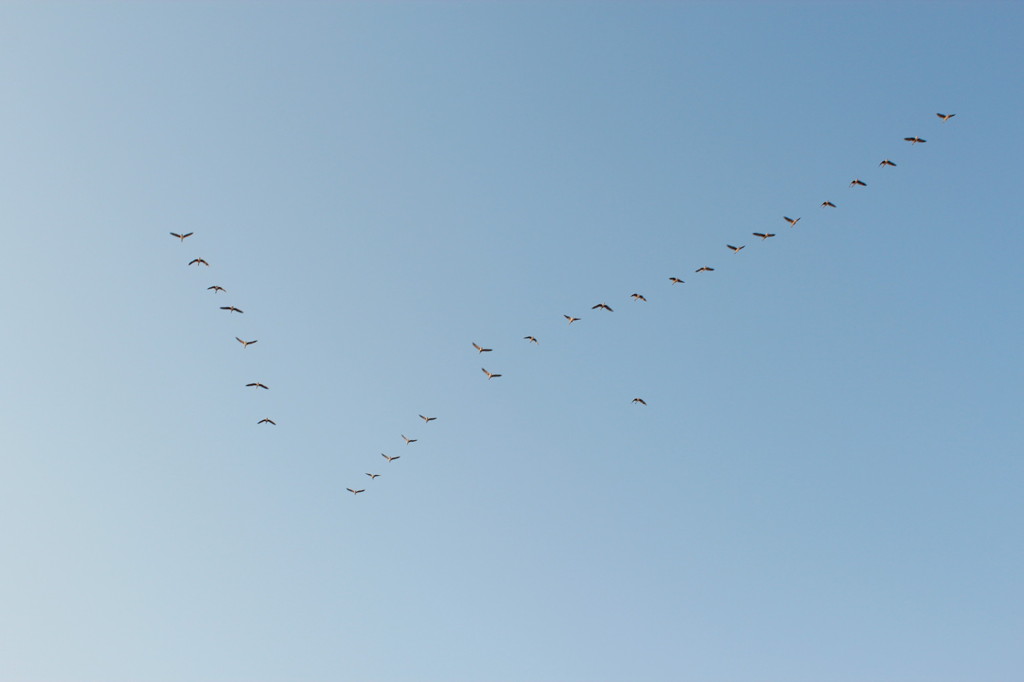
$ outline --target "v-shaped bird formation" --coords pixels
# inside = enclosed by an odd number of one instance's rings
[[[477,355],[494,352],[494,348],[485,347],[474,341],[470,343]],[[180,233],[170,231],[170,235],[183,244],[187,238],[193,237],[194,232]],[[775,237],[775,233],[764,231],[750,233],[762,242],[770,238]],[[591,306],[591,310],[602,310],[606,312],[613,312],[613,308],[606,302],[601,302]],[[235,335],[235,340],[245,349],[257,343],[257,339],[247,340]],[[501,378],[503,374],[480,368],[487,380]],[[927,141],[915,135],[902,138],[913,146]],[[209,262],[202,258],[194,258],[186,264],[191,265],[210,267]],[[884,168],[896,168],[898,164],[885,157],[877,166]],[[259,381],[245,383],[246,387],[269,390],[267,385]],[[851,188],[861,188],[869,186],[858,177],[849,183]],[[276,422],[268,417],[262,417],[255,424],[277,426]],[[645,407],[649,404],[642,397],[633,397],[630,403]],[[955,114],[936,113],[942,124],[947,123]],[[569,326],[576,322],[580,322],[583,318],[562,314]],[[647,302],[647,297],[635,292],[628,296],[637,302]],[[532,335],[526,335],[521,338],[529,344],[540,345],[538,339]],[[707,265],[696,268],[695,273],[705,273],[714,272],[715,268]],[[206,288],[216,294],[228,291],[220,285],[211,285]],[[737,254],[747,246],[725,244],[733,254]],[[439,418],[420,414],[419,417],[426,426]],[[218,307],[222,310],[242,314],[242,310],[232,305]],[[800,217],[793,218],[781,216],[793,228],[801,221]],[[671,286],[686,283],[682,279],[671,275],[668,279]],[[366,491],[365,488],[349,487],[345,489],[355,496]],[[384,453],[380,453],[389,465],[401,457],[393,456]],[[418,439],[399,434],[406,445],[416,443]],[[827,199],[819,205],[823,208],[837,208],[836,204]],[[382,475],[377,473],[365,473],[372,481]]]

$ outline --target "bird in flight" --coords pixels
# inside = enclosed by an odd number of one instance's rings
[[[255,387],[264,389],[269,390],[269,388],[265,385],[259,382],[254,382],[252,383],[246,384],[246,387]]]
[[[243,345],[243,348],[245,348],[249,345],[255,344],[259,340],[245,341],[238,337],[235,337],[237,341]]]
[[[791,227],[795,227],[795,224],[802,218],[793,219],[784,216],[784,220],[788,222],[789,223]]]
[[[400,435],[407,445],[412,443],[417,442],[417,439],[411,439],[403,435]]]
[[[358,494],[366,491],[364,490],[366,489],[360,489],[356,490],[351,488],[346,488],[348,491],[353,493],[354,494]]]
[[[582,318],[578,318],[567,315],[563,315],[563,317],[567,319],[569,324],[571,325],[574,321],[578,321]]]
[[[836,206],[833,202],[829,201],[826,201],[822,202],[821,207],[830,207],[835,208]]]
[[[850,183],[850,187],[859,186],[868,186],[864,182],[859,179],[855,179]]]
[[[377,477],[381,476],[380,474],[368,473],[364,474],[368,476],[371,478],[371,481]]]
[[[268,418],[265,418],[256,423],[260,424],[267,423],[276,426],[276,422]]]
[[[388,463],[392,462],[392,461],[400,458],[400,456],[389,456],[384,453],[380,454],[386,459]]]
[[[726,246],[731,250],[734,254],[737,253],[744,248],[745,248],[745,245],[737,246],[739,247],[727,244]]]
[[[927,141],[917,136],[912,137],[905,137],[904,140],[912,143],[913,144],[920,143],[924,143]]]
[[[680,283],[686,283],[682,279],[673,276],[669,278],[670,282],[674,285]]]
[[[632,403],[640,404],[645,406],[648,404],[641,398],[637,397],[632,400]]]
[[[641,301],[646,302],[647,300],[644,296],[638,293],[634,293],[630,296],[636,301]]]
[[[776,236],[774,233],[753,233],[752,232],[753,236],[759,237],[763,240]]]
[[[421,419],[423,419],[426,423],[430,423],[428,422],[438,419],[435,417],[427,417],[423,415],[419,415]]]
[[[883,167],[886,166],[896,167],[898,165],[893,162],[892,162],[888,159],[883,159],[878,165]]]
[[[484,348],[474,342],[472,344],[474,348],[478,351],[478,353],[486,352],[490,352],[494,349],[487,348]]]
[[[199,264],[209,267],[209,263],[203,259],[201,258],[196,258],[191,261],[187,264],[190,266],[194,264],[200,265]]]
[[[185,238],[192,236],[195,232],[191,232],[184,234],[180,234],[172,232],[170,232],[171,235],[177,238],[183,242]]]
[[[486,374],[488,379],[490,379],[497,378],[503,376],[500,374],[494,374],[483,368],[482,367],[482,371]]]
[[[538,344],[538,340],[533,336],[524,336],[526,337],[522,337],[529,342],[536,344]]]
[[[944,123],[957,114],[946,114],[936,113],[936,116],[942,119]]]
[[[208,290],[212,290],[216,293],[221,292],[225,292],[226,294],[226,289],[218,285],[215,285],[208,287]]]
[[[592,309],[603,309],[613,313],[613,309],[605,303],[602,302],[592,306]]]
[[[230,312],[237,312],[244,315],[244,311],[233,306],[223,306],[219,308],[223,310],[227,310]]]
[[[702,267],[696,270],[697,273],[714,271],[714,268],[713,268],[706,266],[702,266]]]

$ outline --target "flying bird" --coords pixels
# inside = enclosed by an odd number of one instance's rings
[[[423,419],[426,423],[430,423],[428,422],[438,419],[435,417],[427,417],[423,415],[419,415],[421,419]]]
[[[223,306],[219,308],[223,310],[227,310],[230,312],[237,312],[244,315],[244,311],[233,306]]]
[[[784,216],[784,220],[788,222],[789,223],[791,227],[795,227],[795,224],[802,218],[793,219]]]
[[[191,232],[184,234],[180,234],[172,232],[170,232],[171,235],[177,238],[183,242],[185,238],[192,236],[195,232]]]
[[[187,264],[190,266],[194,264],[200,264],[209,267],[209,263],[203,259],[201,258],[196,258],[191,261]]]
[[[538,344],[538,340],[533,336],[524,336],[526,337],[522,337],[529,342],[536,344]]]
[[[696,270],[697,273],[714,271],[714,268],[713,268],[706,266],[702,266],[702,267]]]
[[[613,309],[605,303],[602,302],[592,306],[592,309],[603,309],[613,313]]]
[[[774,233],[753,233],[752,232],[753,236],[759,237],[763,240],[776,236]]]
[[[221,292],[225,292],[226,294],[226,289],[218,285],[215,285],[208,287],[208,290],[212,290],[216,293]]]
[[[482,371],[486,374],[488,379],[490,379],[497,378],[503,376],[500,374],[494,374],[483,368],[482,367]]]
[[[356,490],[351,488],[346,488],[348,491],[353,493],[354,494],[358,494],[366,491],[364,490],[366,489],[360,489]]]
[[[859,179],[855,179],[850,183],[850,187],[859,186],[868,186],[864,182]]]
[[[745,248],[745,245],[738,246],[735,246],[727,244],[726,246],[734,253],[737,253],[744,248]]]
[[[484,348],[474,342],[472,344],[474,348],[478,351],[478,353],[486,352],[490,352],[494,349],[487,348]]]
[[[417,442],[417,439],[411,439],[403,435],[401,435],[401,436],[407,445],[412,443]]]
[[[246,387],[255,387],[264,389],[269,390],[269,388],[265,385],[259,382],[254,382],[252,383],[246,384]]]
[[[913,144],[920,143],[924,143],[927,141],[917,136],[912,137],[905,137],[904,140],[912,143]]]
[[[685,283],[683,280],[677,277],[670,277],[669,279],[672,284],[674,285],[680,283]]]
[[[569,324],[571,325],[574,321],[578,321],[582,318],[578,318],[567,315],[563,315],[563,317],[567,319]]]
[[[826,201],[822,202],[821,207],[830,207],[835,208],[836,206],[833,202],[829,201]]]
[[[637,397],[632,400],[632,403],[637,403],[645,406],[648,404],[641,398]]]
[[[364,474],[368,476],[371,478],[371,481],[377,477],[381,476],[380,474],[368,473]]]
[[[646,302],[647,300],[644,296],[638,293],[633,293],[630,297],[634,299],[636,301],[641,301]]]
[[[898,165],[893,162],[892,162],[888,159],[883,159],[878,165],[883,167],[886,166],[896,167]]]
[[[380,454],[386,459],[388,463],[392,462],[392,461],[400,458],[400,456],[389,456],[384,453]]]
[[[238,337],[235,337],[237,341],[243,345],[243,348],[245,348],[249,345],[255,344],[259,340],[245,341]]]
[[[276,426],[276,422],[268,418],[265,418],[256,423],[260,424],[267,423]]]
[[[936,113],[936,116],[942,119],[944,123],[957,114],[946,114]]]

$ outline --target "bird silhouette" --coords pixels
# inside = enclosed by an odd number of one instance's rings
[[[641,398],[637,397],[632,400],[632,403],[635,403],[640,404],[645,406],[648,404]]]
[[[387,461],[389,463],[400,458],[400,456],[389,456],[384,453],[380,453]]]
[[[917,136],[913,137],[907,137],[903,138],[904,140],[913,143],[911,144],[924,143],[927,141]]]
[[[572,325],[571,324],[576,321],[578,321],[582,318],[578,318],[567,315],[563,315],[564,318],[568,320],[568,324]]]
[[[773,233],[753,233],[752,232],[753,236],[759,237],[763,240],[777,236]]]
[[[483,368],[481,368],[483,372],[487,375],[488,380],[495,378],[497,378],[503,376],[500,374],[494,374]]]
[[[859,186],[868,186],[864,182],[859,179],[855,179],[850,183],[850,187]]]
[[[887,166],[895,167],[898,165],[888,159],[883,159],[878,165],[882,167]]]
[[[214,285],[209,287],[208,286],[208,290],[212,290],[216,293],[221,292],[226,292],[226,289],[218,285]]]
[[[487,348],[484,348],[477,344],[478,343],[473,342],[472,344],[474,348],[478,351],[478,353],[486,352],[490,352],[494,349]]]
[[[802,218],[793,219],[784,216],[784,220],[789,223],[791,227],[795,227],[795,224]]]
[[[644,296],[638,293],[633,293],[630,297],[636,301],[639,301],[646,302],[647,300]]]
[[[538,344],[538,340],[533,336],[525,336],[524,339],[531,343]]]
[[[695,272],[699,273],[702,272],[709,272],[714,271],[714,268],[713,268],[706,266],[703,266],[695,271]]]
[[[605,303],[602,302],[592,306],[592,309],[601,309],[606,310],[613,313],[613,309]]]
[[[682,279],[673,276],[669,278],[670,282],[674,285],[680,283],[686,283]]]
[[[358,494],[366,491],[364,490],[366,489],[360,489],[356,490],[351,488],[346,488],[348,491],[353,493],[354,494]]]
[[[417,442],[417,439],[411,439],[403,435],[400,435],[407,445],[412,443]]]
[[[187,264],[190,266],[194,264],[203,265],[209,267],[209,263],[205,259],[199,258],[195,258]]]
[[[268,418],[265,418],[256,423],[260,424],[267,423],[276,426],[276,422]]]
[[[233,306],[223,306],[219,308],[223,310],[227,310],[232,313],[236,312],[244,315],[244,311]]]
[[[172,232],[170,232],[171,236],[173,236],[177,238],[179,238],[179,240],[183,242],[186,238],[191,236],[195,233],[191,232],[184,234],[180,234]]]
[[[830,207],[835,208],[836,206],[833,202],[829,201],[826,201],[822,202],[821,207]]]
[[[421,419],[423,419],[426,423],[430,423],[428,422],[438,419],[435,417],[427,417],[423,415],[419,415]]]
[[[957,114],[946,114],[936,113],[936,116],[940,118],[944,122],[948,121],[948,120],[956,115]]]
[[[738,246],[735,246],[727,244],[726,246],[735,254],[745,248],[745,245]]]
[[[245,341],[240,338],[236,336],[236,340],[243,345],[243,348],[245,348],[249,345],[255,344],[259,340]]]
[[[381,476],[380,474],[370,473],[366,473],[365,475],[369,476],[371,479],[372,480],[376,478]]]
[[[268,386],[265,385],[259,382],[254,382],[252,383],[246,384],[246,387],[255,387],[264,389],[269,390]]]

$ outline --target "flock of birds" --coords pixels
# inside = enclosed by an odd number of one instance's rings
[[[614,312],[613,308],[604,301],[591,306],[591,310]],[[474,341],[470,343],[478,355],[493,352],[493,348],[486,348]],[[188,262],[188,266],[211,267],[205,259],[197,257]],[[235,336],[235,340],[245,349],[254,344],[258,343],[258,339],[248,340]],[[753,232],[752,236],[757,237],[763,241],[775,237],[776,233],[766,232]],[[169,233],[183,244],[187,238],[194,236],[194,232],[181,233]],[[924,143],[928,141],[916,135],[902,139],[912,145]],[[501,378],[502,374],[493,372],[483,367],[481,369],[487,380]],[[244,311],[232,305],[219,307],[230,314],[244,314]],[[258,381],[245,384],[246,388],[269,390],[268,386]],[[227,289],[217,284],[206,287],[214,294],[227,293]],[[259,425],[276,426],[276,422],[267,416],[255,422]],[[783,215],[783,220],[793,229],[800,220],[800,217],[792,218]],[[647,302],[646,296],[634,291],[629,297],[636,302]],[[401,456],[380,453],[388,465],[401,458]],[[867,183],[855,177],[850,183],[851,188],[866,187]],[[584,319],[564,313],[567,324],[571,325]],[[737,254],[747,246],[725,244],[733,254]],[[885,157],[878,165],[882,167],[897,167],[896,163]],[[695,274],[713,272],[715,268],[705,265],[696,269]],[[685,284],[684,280],[676,276],[669,276],[670,285]],[[522,338],[530,344],[539,344],[538,338],[528,334]],[[829,200],[821,202],[820,207],[835,209],[838,205]],[[634,397],[631,402],[636,405],[647,406],[647,402],[642,397]],[[944,124],[957,114],[936,114]],[[354,495],[365,492],[366,488],[356,487],[345,488]],[[426,425],[438,418],[420,414],[419,417]],[[400,435],[406,445],[416,443],[418,439]],[[364,472],[372,481],[381,476],[381,473]]]

